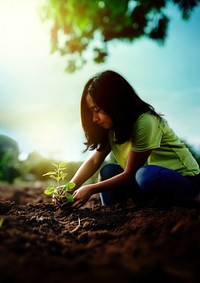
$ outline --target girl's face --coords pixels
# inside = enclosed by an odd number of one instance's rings
[[[88,107],[91,111],[92,112],[92,116],[93,122],[100,126],[101,127],[105,129],[111,129],[113,125],[113,123],[111,119],[108,114],[107,114],[96,105],[92,97],[88,94],[87,93],[86,99],[86,103]]]

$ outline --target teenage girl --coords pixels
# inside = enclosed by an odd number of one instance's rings
[[[76,184],[73,194],[74,200],[73,207],[78,208],[85,204],[93,194],[100,193],[100,198],[103,205],[111,205],[125,200],[129,197],[157,197],[189,202],[200,202],[200,169],[198,164],[187,147],[172,130],[163,116],[156,112],[152,106],[141,99],[126,79],[116,72],[108,70],[96,75],[87,82],[82,93],[81,104],[81,118],[86,140],[86,150],[93,150],[93,154],[83,163],[74,176],[71,181]],[[88,184],[84,184],[99,168],[100,170],[100,180],[96,183]],[[116,159],[116,164],[108,164],[102,167],[103,162],[111,151]]]

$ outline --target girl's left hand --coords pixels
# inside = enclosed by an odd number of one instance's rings
[[[74,199],[74,203],[72,205],[73,208],[80,208],[82,206],[88,201],[92,194],[91,189],[91,185],[85,185],[80,188],[74,191],[73,195],[72,195]]]

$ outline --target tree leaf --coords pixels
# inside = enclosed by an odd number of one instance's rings
[[[108,47],[109,42],[123,41],[132,42],[143,37],[149,38],[159,43],[164,43],[167,37],[168,21],[163,20],[159,27],[158,33],[155,26],[155,21],[163,16],[170,19],[170,15],[166,16],[165,14],[169,3],[173,2],[179,9],[182,15],[183,20],[187,20],[193,11],[199,4],[199,0],[157,0],[153,1],[131,0],[83,0],[79,1],[73,0],[46,0],[43,6],[42,20],[50,22],[50,31],[52,51],[59,51],[60,55],[66,57],[67,64],[65,70],[70,73],[72,73],[82,68],[88,60],[85,60],[89,51],[94,63],[104,63],[109,54]],[[101,52],[98,57],[91,53],[91,45],[97,48],[101,46]]]

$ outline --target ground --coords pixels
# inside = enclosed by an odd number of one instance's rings
[[[92,282],[97,283],[108,282],[139,283],[143,282],[176,283],[200,283],[200,207],[190,205],[162,203],[157,200],[134,201],[130,200],[126,205],[116,205],[109,207],[102,207],[97,196],[92,197],[85,207],[78,210],[74,210],[67,208],[60,209],[53,205],[50,197],[43,194],[43,185],[37,183],[31,186],[0,186],[0,283],[7,283],[51,283],[64,281],[69,283],[82,282]]]

